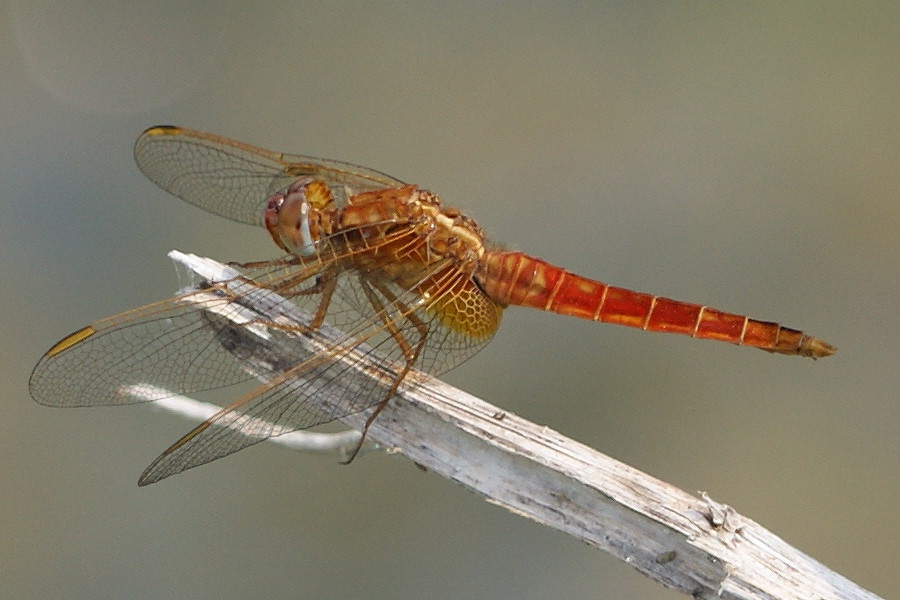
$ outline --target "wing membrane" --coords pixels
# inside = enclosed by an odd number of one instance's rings
[[[477,340],[444,327],[422,303],[419,293],[382,282],[376,289],[368,278],[377,274],[355,271],[340,271],[326,320],[341,327],[325,325],[313,331],[308,325],[322,297],[304,290],[321,272],[310,269],[302,278],[294,275],[304,267],[277,261],[249,272],[270,287],[278,288],[287,298],[243,276],[204,286],[200,289],[98,321],[56,344],[36,366],[30,381],[31,393],[39,403],[58,406],[89,406],[124,404],[223,387],[255,377],[268,382],[242,397],[190,432],[162,455],[141,476],[142,485],[216,459],[276,435],[307,428],[370,408],[385,399],[406,365],[434,373],[443,372],[478,351],[487,340]],[[126,392],[134,384],[152,392],[138,399]],[[410,358],[404,350],[420,341],[423,345],[418,356]],[[438,295],[455,284],[453,275],[434,289]],[[372,305],[371,295],[363,291],[366,287],[377,296],[378,308]],[[291,280],[293,288],[278,285]]]
[[[306,156],[277,153],[216,135],[179,127],[158,126],[147,129],[139,136],[134,146],[134,157],[141,171],[161,188],[182,199],[209,212],[237,221],[261,226],[267,198],[275,191],[285,188],[298,178],[314,177],[330,184],[339,202],[346,202],[347,196],[365,191],[403,186],[404,182],[383,173],[350,163]]]
[[[47,353],[36,366],[30,378],[31,395],[41,404],[66,407],[128,404],[140,401],[124,393],[125,385],[146,384],[185,393],[191,393],[224,387],[250,379],[252,375],[240,367],[226,347],[220,333],[224,325],[240,316],[220,313],[229,305],[228,301],[208,291],[199,291],[138,308],[96,322],[63,340]],[[197,302],[203,302],[210,310],[198,310]],[[146,398],[151,401],[163,397],[159,395]]]
[[[233,402],[171,446],[141,476],[143,485],[226,455],[276,435],[307,428],[373,407],[393,394],[409,369],[416,368],[439,375],[480,350],[495,329],[499,311],[450,260],[423,267],[420,280],[400,285],[385,260],[402,260],[392,255],[401,244],[415,263],[427,254],[424,239],[407,230],[408,222],[392,223],[382,236],[357,245],[350,241],[366,236],[346,229],[318,242],[314,257],[289,256],[281,260],[248,264],[241,273],[224,268],[187,293],[95,322],[58,342],[37,364],[30,379],[31,394],[39,403],[57,406],[89,406],[125,404],[220,388],[256,377],[266,383]],[[211,134],[162,125],[146,130],[135,143],[135,158],[142,171],[163,189],[209,212],[250,224],[262,224],[263,210],[269,195],[302,177],[314,177],[328,184],[340,204],[357,193],[402,186],[403,182],[380,172],[343,162],[276,153]],[[489,323],[484,335],[473,335],[461,321],[471,316]],[[128,392],[136,385],[149,392],[139,397]],[[367,252],[368,261],[356,262],[353,254]]]
[[[320,330],[302,342],[295,336],[277,334],[267,341],[250,335],[244,328],[233,328],[231,342],[245,363],[260,365],[260,376],[270,378],[269,382],[247,394],[194,429],[168,449],[147,468],[138,482],[145,485],[190,468],[201,465],[278,435],[315,426],[372,407],[385,398],[397,373],[384,366],[383,358],[374,356],[372,348],[349,338],[340,351],[334,344],[322,342]],[[286,353],[304,357],[299,363],[281,373],[273,357],[283,357]]]
[[[327,325],[315,331],[299,331],[280,320],[269,338],[264,339],[235,324],[225,326],[231,332],[218,338],[229,340],[230,351],[239,356],[243,365],[257,365],[258,375],[269,382],[247,394],[194,429],[169,448],[146,469],[138,483],[146,485],[180,472],[212,461],[278,435],[311,427],[371,408],[387,398],[398,378],[402,376],[407,359],[398,338],[411,342],[424,338],[423,348],[414,365],[428,372],[438,373],[451,368],[478,351],[488,340],[474,340],[468,336],[450,331],[434,319],[426,319],[426,310],[408,308],[418,296],[408,291],[399,291],[375,316],[351,321],[359,326],[349,334]],[[367,300],[359,298],[360,281],[350,285],[346,276],[334,295],[346,309]],[[298,357],[298,363],[286,369],[276,359],[285,355]],[[396,326],[390,335],[385,324],[388,320]],[[310,316],[301,314],[300,320],[308,322]],[[288,311],[292,321],[297,313]]]

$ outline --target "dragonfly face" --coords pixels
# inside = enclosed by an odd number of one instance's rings
[[[277,192],[268,200],[264,214],[264,223],[277,246],[289,253],[304,257],[315,255],[317,241],[330,234],[332,230],[333,217],[336,209],[334,199],[330,189],[324,182],[309,178],[294,181],[285,193]]]

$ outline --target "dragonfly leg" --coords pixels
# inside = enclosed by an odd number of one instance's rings
[[[387,405],[389,401],[396,393],[399,386],[414,364],[413,362],[406,362],[404,366],[394,379],[390,388],[381,401],[376,406],[372,413],[366,420],[362,429],[359,440],[347,459],[340,461],[344,464],[348,464],[352,462],[359,452],[365,440],[368,429],[375,419]],[[424,337],[422,341],[418,346],[419,352],[424,344]]]
[[[410,308],[398,300],[395,294],[380,282],[366,281],[363,287],[368,300],[375,310],[381,316],[386,328],[401,350],[408,364],[414,363],[424,343],[427,332],[427,324],[417,317]],[[384,304],[375,293],[376,289],[388,301],[389,305],[397,307],[400,311],[400,318],[408,321],[417,329],[419,340],[415,349],[397,326],[397,319],[388,315]]]
[[[324,322],[336,288],[337,282],[336,271],[332,268],[326,270],[316,278],[314,283],[302,289],[290,289],[309,279],[309,275],[297,276],[269,288],[285,298],[301,296],[321,295],[316,310],[308,324],[300,326],[294,325],[285,325],[269,321],[259,321],[263,326],[290,331],[308,332],[318,330]]]
[[[267,260],[243,262],[233,261],[228,261],[227,266],[239,269],[256,269],[270,267],[274,264],[293,264],[297,261],[292,256],[291,257],[274,260],[271,259]]]
[[[374,420],[387,405],[389,401],[396,393],[400,385],[415,364],[427,340],[428,325],[421,319],[405,304],[398,299],[395,294],[382,284],[374,281],[364,281],[362,286],[369,301],[377,313],[381,315],[387,329],[403,353],[405,359],[403,368],[396,375],[389,389],[364,424],[359,441],[350,455],[343,463],[348,464],[355,458],[362,446],[368,429]],[[417,332],[418,340],[415,344],[411,344],[397,327],[396,319],[389,316],[385,310],[384,304],[375,293],[376,289],[391,305],[400,309],[400,318],[406,320],[414,326]]]
[[[316,278],[313,284],[303,289],[290,291],[285,291],[275,288],[275,291],[286,297],[302,296],[320,294],[321,296],[314,315],[308,327],[311,330],[316,330],[323,324],[335,290],[337,282],[337,276],[333,269],[328,269]]]

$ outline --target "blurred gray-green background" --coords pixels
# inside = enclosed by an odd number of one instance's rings
[[[144,4],[20,0],[0,9],[0,202],[2,381],[0,596],[11,598],[649,598],[678,598],[611,557],[507,512],[397,457],[367,454],[348,467],[264,445],[141,490],[135,484],[141,470],[192,424],[148,407],[66,410],[39,407],[27,396],[28,371],[51,343],[91,320],[172,294],[178,284],[165,252],[175,248],[233,261],[276,256],[264,232],[218,219],[167,196],[142,177],[130,158],[133,139],[147,125],[171,123],[207,130],[276,150],[333,157],[364,164],[436,191],[477,218],[494,239],[600,280],[783,322],[838,345],[837,356],[817,362],[673,336],[655,335],[524,310],[509,310],[495,342],[445,379],[499,406],[552,428],[689,491],[706,490],[848,578],[883,596],[896,595],[900,489],[898,328],[900,323],[900,7],[895,3],[550,3],[356,4],[220,2]]]

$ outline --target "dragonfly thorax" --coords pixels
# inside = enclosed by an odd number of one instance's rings
[[[344,206],[337,206],[335,195],[326,183],[311,177],[296,180],[286,191],[274,193],[269,199],[264,214],[265,225],[276,244],[284,250],[301,258],[329,255],[352,256],[357,268],[372,268],[376,266],[397,281],[415,279],[421,269],[441,263],[471,274],[485,252],[485,235],[475,222],[457,209],[443,207],[437,195],[413,185],[368,191],[349,196]]]
[[[341,233],[349,243],[357,245],[356,251],[385,258],[389,256],[399,263],[416,264],[423,266],[438,263],[452,263],[456,268],[472,272],[478,259],[484,254],[485,240],[483,232],[473,221],[455,209],[442,207],[439,196],[410,184],[404,187],[371,191],[352,196],[345,207],[337,209],[333,234]]]

